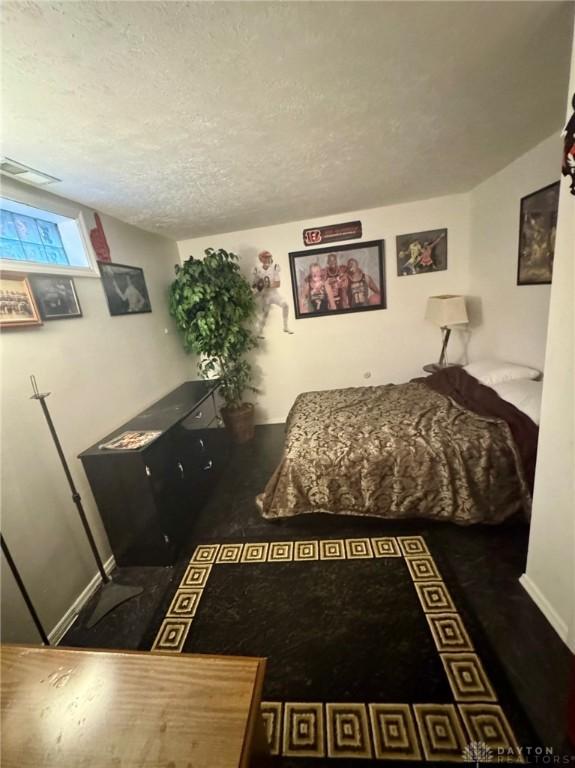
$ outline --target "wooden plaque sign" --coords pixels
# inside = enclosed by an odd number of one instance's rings
[[[305,246],[314,246],[331,242],[348,240],[362,237],[362,226],[361,221],[354,221],[345,223],[314,228],[308,228],[303,231],[303,241]]]

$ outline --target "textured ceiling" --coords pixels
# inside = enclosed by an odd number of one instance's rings
[[[562,126],[568,75],[573,4],[549,2],[197,2],[3,2],[3,72],[3,153],[64,180],[48,189],[149,230],[177,238],[209,234],[465,191]]]

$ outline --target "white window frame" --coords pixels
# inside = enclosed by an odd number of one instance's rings
[[[64,199],[60,199],[43,195],[33,188],[21,188],[20,185],[6,184],[6,179],[2,177],[2,185],[0,189],[0,197],[24,205],[37,209],[40,215],[42,211],[64,216],[75,221],[77,226],[88,262],[87,267],[54,265],[47,263],[36,263],[24,261],[18,261],[0,258],[0,270],[8,272],[14,272],[23,274],[34,273],[61,275],[66,275],[74,277],[89,277],[101,279],[98,264],[91,242],[83,211],[76,205]]]

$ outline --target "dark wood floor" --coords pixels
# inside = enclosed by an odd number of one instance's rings
[[[282,424],[257,427],[255,439],[248,444],[234,448],[230,463],[215,492],[193,524],[193,531],[182,552],[182,558],[188,557],[197,542],[212,540],[230,541],[303,538],[307,536],[337,537],[404,533],[422,533],[460,588],[470,610],[474,613],[542,743],[553,748],[556,754],[571,754],[565,738],[568,685],[572,656],[518,582],[525,566],[529,528],[520,521],[493,527],[475,526],[468,528],[416,520],[409,523],[329,516],[303,516],[279,523],[271,523],[262,519],[254,503],[254,496],[261,491],[280,458],[283,444],[284,430]],[[143,595],[121,606],[89,631],[82,625],[90,609],[89,604],[60,644],[72,646],[137,649],[177,568],[135,568],[119,570],[115,578],[126,583],[141,584],[146,587]]]

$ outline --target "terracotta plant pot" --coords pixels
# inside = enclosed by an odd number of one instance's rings
[[[236,408],[222,407],[221,414],[225,425],[235,442],[239,444],[247,442],[253,438],[254,434],[254,405],[251,403],[244,403]]]

